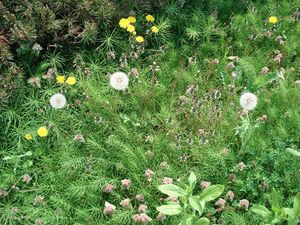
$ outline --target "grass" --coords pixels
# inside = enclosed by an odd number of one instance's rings
[[[248,198],[250,205],[267,202],[269,189],[274,188],[280,190],[287,199],[300,191],[299,159],[285,152],[286,148],[299,150],[300,138],[300,90],[295,81],[299,79],[299,47],[300,23],[291,19],[300,2],[283,0],[279,5],[274,1],[251,3],[247,11],[238,13],[225,23],[211,16],[194,16],[188,27],[178,27],[173,21],[172,28],[183,36],[178,37],[170,31],[172,18],[158,18],[162,27],[162,35],[150,36],[146,52],[135,61],[129,60],[129,67],[120,68],[118,57],[122,54],[117,53],[117,60],[106,60],[106,52],[100,48],[90,51],[82,50],[72,59],[56,54],[48,55],[40,65],[31,69],[30,77],[42,77],[51,66],[67,77],[74,74],[78,82],[73,86],[55,84],[55,78],[50,81],[41,78],[41,88],[25,85],[17,90],[11,103],[0,108],[0,175],[0,224],[6,225],[19,224],[34,224],[39,218],[47,224],[133,224],[132,215],[136,214],[139,203],[135,199],[136,194],[143,194],[148,208],[147,214],[154,220],[150,224],[160,224],[154,219],[158,214],[156,207],[162,204],[162,197],[157,188],[163,177],[171,177],[176,184],[186,181],[190,171],[194,171],[200,180],[207,180],[214,184],[224,184],[226,188],[223,197],[229,189],[235,192],[234,202],[227,202],[227,208],[221,213],[212,214],[211,221],[220,224],[263,224],[253,213],[239,208],[239,200]],[[129,90],[118,92],[110,87],[107,74],[121,70],[129,73],[134,66],[139,72],[139,81],[130,76]],[[108,48],[128,49],[127,35],[118,28],[109,34],[101,42]],[[247,90],[258,95],[258,106],[247,115],[243,114],[239,101],[240,95]],[[50,97],[59,91],[67,97],[68,106],[59,110],[53,109],[49,104]],[[112,218],[103,214],[105,200],[116,205],[117,209]],[[118,203],[125,198],[132,198],[133,209],[124,209]],[[45,138],[38,137],[36,130],[41,126],[47,126],[50,134]],[[265,22],[270,14],[279,17],[279,23],[274,26]],[[131,179],[132,187],[128,190],[121,189],[121,179]],[[240,58],[232,70],[226,68],[232,55]],[[113,194],[103,193],[102,189],[108,183],[116,186]],[[180,217],[168,217],[162,224],[179,224]],[[150,183],[146,181],[145,172],[149,168],[156,174]],[[166,10],[171,14],[181,14],[180,9],[171,4]],[[279,64],[274,62],[275,50],[279,50],[284,56]],[[74,141],[75,134],[82,134],[85,141],[81,143]],[[152,73],[150,67],[155,61],[160,68],[158,72]],[[240,162],[246,163],[246,169],[239,171],[236,166]],[[213,213],[216,207],[212,203],[204,214]],[[266,65],[271,71],[264,76],[260,70]],[[23,138],[26,133],[33,134],[33,140],[28,141]],[[26,183],[22,178],[26,173],[33,179]],[[228,174],[236,174],[235,182],[228,179]],[[284,37],[284,45],[278,44],[278,36]],[[39,204],[35,203],[38,195],[45,199]],[[267,119],[260,122],[256,119],[267,114]],[[168,47],[165,52],[159,50],[163,43]],[[189,63],[189,56],[197,59],[194,64]],[[164,169],[159,165],[167,161],[168,167]],[[237,74],[236,80],[230,76],[233,71]],[[197,29],[200,19],[203,29]],[[268,31],[273,32],[271,37],[265,36]],[[261,188],[262,183],[268,184],[266,189]],[[215,58],[219,60],[219,64],[212,63]],[[73,59],[76,64],[67,66]],[[189,21],[188,13],[183,21]],[[255,12],[250,6],[256,6]],[[191,87],[198,88],[191,92]],[[216,98],[216,91],[221,94]]]

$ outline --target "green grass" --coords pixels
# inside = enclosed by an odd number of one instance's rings
[[[299,80],[300,52],[299,42],[300,28],[299,21],[292,21],[293,14],[300,5],[299,1],[273,1],[249,3],[247,9],[236,13],[230,20],[227,16],[225,22],[221,11],[220,20],[196,9],[184,8],[172,4],[165,7],[166,15],[156,18],[162,32],[148,37],[146,52],[135,61],[129,60],[129,67],[120,68],[119,59],[123,51],[129,52],[128,35],[117,27],[114,33],[104,35],[97,49],[88,50],[84,47],[73,55],[48,54],[40,65],[23,69],[31,77],[40,77],[41,89],[26,83],[17,90],[10,102],[0,107],[0,191],[6,191],[8,196],[0,197],[0,225],[34,224],[37,219],[42,219],[47,224],[77,225],[108,224],[133,224],[132,215],[136,214],[139,204],[135,199],[136,194],[143,194],[148,208],[147,214],[154,220],[149,224],[160,224],[155,219],[158,213],[156,207],[162,204],[160,198],[164,197],[157,188],[163,177],[170,177],[179,185],[186,180],[190,171],[194,171],[199,179],[226,185],[222,198],[230,190],[234,191],[236,197],[232,203],[228,201],[225,210],[210,217],[215,223],[239,225],[246,224],[263,224],[253,213],[239,208],[239,200],[248,198],[250,205],[267,202],[269,189],[276,188],[287,198],[300,191],[299,159],[285,152],[286,147],[299,150],[300,142],[300,88],[294,81]],[[118,92],[110,87],[107,74],[122,70],[128,74],[133,66],[139,70],[139,83],[131,76],[128,91]],[[48,67],[55,67],[59,74],[69,75],[74,74],[78,82],[74,86],[60,85],[41,78],[46,72]],[[258,106],[247,116],[243,116],[239,101],[240,96],[246,89],[258,95]],[[50,96],[61,91],[67,98],[67,107],[56,111],[49,104]],[[115,214],[111,217],[103,215],[105,200],[117,206]],[[230,56],[237,56],[241,59],[233,70],[226,69]],[[132,198],[133,209],[123,209],[118,203],[125,198]],[[155,75],[158,83],[153,84],[153,75],[149,69],[154,61],[161,67]],[[47,126],[50,134],[42,139],[35,131],[41,126]],[[106,49],[116,48],[116,60],[106,60]],[[121,189],[121,179],[131,179],[132,187],[127,191]],[[282,62],[278,65],[273,61],[275,49],[283,54]],[[113,194],[102,193],[103,186],[109,183],[115,186]],[[153,180],[148,184],[144,174],[148,168],[155,172]],[[279,17],[279,22],[275,27],[266,21],[271,14]],[[180,217],[168,217],[162,224],[178,224]],[[42,204],[36,206],[33,201],[39,194],[45,198]],[[199,89],[190,95],[186,92],[190,85],[197,85]],[[85,143],[78,143],[73,140],[78,133],[83,135]],[[248,166],[240,172],[235,166],[242,161]],[[28,183],[22,181],[23,174],[29,174],[33,179]],[[215,99],[206,99],[218,90],[222,97]],[[279,45],[276,36],[285,36],[284,45]],[[197,57],[196,64],[189,65],[188,57]],[[33,141],[24,140],[25,133],[33,134]],[[263,76],[261,69],[267,65],[271,71]],[[215,207],[212,203],[204,214],[213,213]],[[263,181],[269,185],[267,191],[259,188]],[[186,104],[179,104],[179,98],[186,95]],[[236,174],[235,182],[229,181],[228,174]],[[262,122],[255,121],[263,115],[267,115],[267,120]],[[284,80],[278,76],[282,67],[285,71]],[[206,143],[199,133],[199,129],[204,129]],[[168,47],[164,53],[158,50],[163,44]],[[265,35],[268,30],[273,30],[273,35],[269,38]],[[238,77],[233,81],[231,71],[236,71]],[[160,164],[165,161],[169,166],[162,170]],[[216,58],[221,62],[216,65],[211,62]],[[154,152],[152,157],[146,156],[148,151]],[[250,35],[256,35],[256,40],[250,40]],[[177,22],[170,15],[179,16]],[[201,104],[199,109],[195,104],[198,100]],[[229,86],[234,83],[233,93]],[[74,58],[77,64],[71,64]],[[16,212],[11,207],[18,207]]]

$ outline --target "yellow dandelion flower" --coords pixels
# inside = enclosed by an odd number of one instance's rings
[[[159,32],[159,28],[155,26],[153,26],[152,25],[151,30],[153,33],[158,33]]]
[[[270,16],[269,19],[269,23],[274,24],[278,23],[278,18],[274,16]]]
[[[146,18],[147,22],[154,22],[155,20],[155,18],[151,15],[147,15]]]
[[[48,135],[48,131],[46,127],[42,126],[43,127],[40,127],[37,131],[38,136],[42,137],[46,137]]]
[[[29,133],[28,133],[24,135],[24,138],[28,141],[29,141],[33,140],[33,136]]]
[[[69,85],[74,85],[76,82],[76,78],[73,76],[71,76],[67,78],[66,83]]]
[[[119,22],[119,26],[124,29],[125,29],[129,26],[127,25],[130,25],[130,21],[128,19],[122,18]]]
[[[65,80],[65,76],[61,75],[58,75],[56,78],[57,83],[62,84],[63,84]]]
[[[136,23],[136,18],[132,16],[129,16],[128,19],[130,23]]]
[[[136,31],[132,32],[132,33],[135,37],[137,33],[136,32]]]
[[[144,38],[142,36],[138,36],[137,35],[136,40],[138,43],[143,43],[144,42]]]
[[[127,31],[131,33],[135,31],[135,27],[132,25],[128,25],[127,30]]]

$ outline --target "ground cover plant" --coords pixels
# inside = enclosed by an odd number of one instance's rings
[[[76,225],[121,224],[223,224],[227,225],[280,224],[297,225],[300,221],[300,149],[300,74],[300,45],[299,0],[229,1],[108,1],[104,0],[64,1],[0,1],[0,176],[0,225],[49,224]]]

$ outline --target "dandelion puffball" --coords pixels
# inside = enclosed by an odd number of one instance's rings
[[[119,90],[124,90],[128,88],[129,83],[129,79],[127,75],[125,73],[121,72],[116,72],[110,76],[110,84],[114,89]]]
[[[258,99],[257,101],[257,96],[254,94],[249,92],[245,92],[247,93],[242,94],[240,98],[240,104],[242,108],[249,111],[254,109],[256,107],[257,103]]]
[[[63,108],[66,104],[66,99],[64,95],[59,93],[58,93],[54,95],[50,98],[50,104],[53,108],[58,109],[59,109]]]

